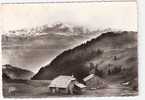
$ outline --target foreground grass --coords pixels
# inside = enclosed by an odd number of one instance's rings
[[[84,91],[81,95],[68,95],[62,94],[64,95],[60,94],[53,94],[49,91],[48,86],[50,82],[51,81],[45,80],[26,80],[28,81],[19,82],[15,83],[17,82],[3,82],[3,96],[7,98],[35,98],[40,97],[38,98],[45,97],[57,97],[59,96],[64,97],[81,96],[99,96],[97,97],[104,96],[136,96],[138,94],[137,91],[133,91],[131,88],[124,86],[123,86],[119,83],[109,83],[108,87],[100,89],[88,90]],[[11,88],[14,91],[10,91]]]

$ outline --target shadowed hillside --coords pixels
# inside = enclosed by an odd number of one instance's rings
[[[6,78],[6,80],[13,79],[30,79],[32,77],[34,73],[30,71],[23,69],[12,66],[8,64],[4,65],[3,65],[2,69],[4,81]]]
[[[124,75],[128,74],[133,74],[132,72],[128,73],[127,69],[128,70],[132,69],[132,70],[136,69],[137,65],[137,33],[135,32],[129,32],[125,31],[123,32],[110,32],[104,33],[100,36],[91,40],[72,49],[65,51],[56,57],[49,65],[42,67],[39,71],[32,79],[52,79],[58,75],[63,74],[67,75],[71,75],[73,74],[76,78],[80,80],[89,74],[90,68],[90,63],[93,63],[96,68],[96,74],[99,73],[103,74],[99,76],[104,76],[109,74],[113,75],[124,72]],[[137,70],[135,70],[135,73],[137,73]]]

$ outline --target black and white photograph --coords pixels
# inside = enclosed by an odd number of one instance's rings
[[[42,3],[33,3],[11,4],[4,4],[0,5],[2,22],[1,44],[2,52],[2,93],[4,98],[39,98],[62,97],[123,97],[138,96],[139,89],[138,80],[138,38],[137,15],[137,4],[135,0],[128,0],[128,2],[115,2],[112,0],[112,2],[82,2]]]

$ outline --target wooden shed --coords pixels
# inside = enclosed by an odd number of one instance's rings
[[[71,76],[67,76],[61,75],[57,77],[53,80],[52,81],[49,86],[50,91],[53,93],[60,93],[69,94],[73,94],[77,92],[75,91],[80,92],[82,92],[80,91],[84,88],[86,88],[86,86],[76,81],[76,78],[75,78]]]
[[[94,74],[91,74],[89,75],[82,80],[84,81],[86,86],[87,86],[88,89],[94,89],[103,88],[107,86],[106,82],[102,79]]]

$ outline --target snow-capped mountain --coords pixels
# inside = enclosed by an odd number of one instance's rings
[[[89,30],[89,29],[82,26],[77,26],[69,24],[60,23],[57,23],[52,25],[45,24],[47,25],[38,26],[33,28],[27,29],[26,28],[17,30],[11,30],[2,34],[5,36],[12,37],[18,36],[16,37],[33,37],[38,36],[51,34],[56,35],[67,36],[71,36],[86,35],[90,35],[94,34],[103,33],[111,31],[111,28],[103,29]]]

